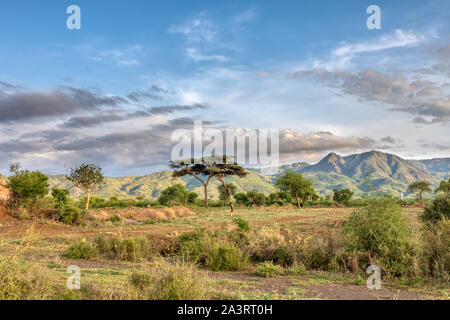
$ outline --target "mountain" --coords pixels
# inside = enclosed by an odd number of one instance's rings
[[[94,195],[98,197],[107,198],[114,196],[121,198],[130,198],[139,196],[143,196],[148,199],[155,199],[159,198],[161,191],[172,185],[179,183],[185,185],[188,190],[203,195],[203,186],[198,180],[190,176],[186,176],[181,178],[173,179],[170,171],[163,171],[148,175],[135,177],[106,178],[105,185]],[[264,176],[254,171],[250,171],[249,175],[243,179],[232,177],[224,180],[234,183],[237,187],[237,192],[259,191],[268,194],[276,191],[276,187],[273,185],[270,177]],[[68,189],[73,197],[79,198],[83,196],[82,192],[76,188],[62,175],[49,176],[50,188],[57,188]],[[208,189],[210,198],[217,199],[219,194],[218,190],[219,182],[215,179],[211,181]]]
[[[433,187],[438,185],[443,173],[449,168],[449,158],[414,161],[409,161],[392,154],[373,151],[364,153],[342,156],[335,153],[331,153],[317,163],[312,165],[302,162],[279,166],[274,174],[264,175],[253,169],[249,169],[250,174],[245,178],[231,178],[226,181],[236,184],[238,192],[256,191],[265,193],[267,195],[277,190],[274,184],[279,176],[288,170],[296,172],[302,172],[307,178],[312,180],[317,191],[322,195],[331,194],[333,189],[349,188],[354,191],[357,196],[363,195],[367,190],[367,178],[377,191],[389,192],[398,196],[409,196],[407,189],[409,183],[420,180],[429,181]],[[181,183],[186,186],[188,190],[196,192],[201,196],[203,192],[203,188],[199,181],[189,176],[173,179],[170,171],[163,171],[143,176],[133,177],[106,178],[106,185],[94,195],[105,198],[113,196],[124,198],[132,198],[138,196],[143,196],[149,199],[157,199],[161,191],[174,184]],[[80,197],[84,195],[72,186],[63,176],[49,176],[51,188],[60,188],[69,189],[73,197]],[[209,197],[217,200],[219,182],[212,180],[209,189]]]
[[[447,180],[450,176],[450,158],[434,158],[436,159],[418,160],[409,160],[409,162],[418,167],[430,173],[434,176],[438,177],[444,180]]]

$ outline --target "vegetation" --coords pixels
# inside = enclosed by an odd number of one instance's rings
[[[333,190],[333,199],[337,204],[346,205],[348,206],[350,203],[350,201],[354,193],[349,189],[347,188],[345,188],[340,190],[336,189]]]
[[[65,205],[67,205],[69,198],[69,191],[65,189],[61,189],[55,188],[52,191],[52,196],[55,202],[55,204],[58,209],[62,209]]]
[[[446,193],[442,194],[438,194],[430,206],[425,207],[423,214],[421,216],[422,220],[426,222],[434,222],[443,220],[450,219],[450,193]]]
[[[295,173],[291,171],[287,171],[284,175],[277,180],[276,185],[284,191],[288,191],[295,197],[297,206],[299,209],[303,206],[308,198],[316,196],[312,182],[309,180],[305,179],[301,173]],[[303,201],[300,203],[300,199]]]
[[[48,189],[49,185],[47,176],[38,171],[30,172],[30,171],[21,169],[20,164],[14,164],[9,168],[12,174],[9,178],[8,187],[10,191],[10,206],[15,209],[20,208],[24,205],[26,206],[29,212],[32,212],[35,204],[38,199],[42,198],[48,194]]]
[[[429,183],[425,181],[418,181],[410,184],[408,187],[411,193],[417,193],[419,198],[420,204],[423,205],[423,193],[430,192],[432,191],[430,187],[430,183]]]
[[[158,202],[162,205],[168,206],[181,205],[186,205],[188,201],[189,193],[186,189],[182,184],[176,184],[176,185],[169,187],[162,192]]]
[[[104,183],[104,178],[102,170],[99,166],[92,164],[83,164],[78,167],[70,169],[69,175],[67,175],[67,179],[80,189],[84,191],[87,197],[85,207],[86,213],[89,209],[90,198],[92,193]]]

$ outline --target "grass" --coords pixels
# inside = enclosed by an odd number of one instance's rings
[[[43,299],[174,299],[186,297],[186,291],[191,299],[313,299],[317,298],[308,287],[351,286],[361,282],[357,275],[350,272],[338,272],[309,270],[301,264],[281,266],[271,262],[253,263],[240,263],[247,249],[247,244],[236,242],[231,246],[226,242],[205,240],[205,248],[212,253],[201,257],[197,265],[183,262],[184,255],[170,255],[158,259],[154,253],[161,249],[160,245],[171,241],[179,236],[203,227],[210,231],[223,230],[222,238],[240,232],[251,236],[263,226],[278,229],[292,229],[309,236],[335,231],[341,228],[336,222],[347,218],[351,210],[345,208],[329,209],[237,208],[236,215],[247,223],[249,228],[239,228],[238,223],[231,221],[227,208],[201,209],[197,214],[175,218],[165,222],[143,223],[135,225],[113,224],[107,225],[61,226],[57,223],[43,224],[39,222],[25,221],[15,222],[11,227],[0,229],[0,259],[17,256],[17,270],[29,270],[24,276],[22,284],[27,282],[45,284],[35,288],[36,293],[30,293],[26,285],[14,290],[16,299],[33,299],[39,292]],[[424,297],[449,299],[450,293],[448,283],[423,278],[420,283],[404,285],[393,282],[383,282],[383,287],[391,288],[394,295],[397,289]],[[69,293],[65,288],[67,277],[66,268],[72,264],[80,265],[82,272],[82,291]],[[419,209],[406,209],[407,219],[416,231]],[[136,243],[123,240],[146,238],[148,246],[144,245],[142,251]],[[34,237],[26,236],[24,230],[34,224],[36,231]],[[139,274],[150,275],[150,282],[143,276],[139,278]],[[368,277],[362,272],[359,277],[364,280]],[[13,298],[11,294],[2,298]],[[45,275],[38,282],[39,275]],[[261,273],[256,275],[258,268]],[[73,259],[79,259],[74,264]],[[70,251],[73,255],[66,255]],[[186,273],[186,277],[179,276]]]

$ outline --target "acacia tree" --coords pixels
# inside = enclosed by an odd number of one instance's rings
[[[212,164],[205,162],[203,158],[201,163],[196,163],[192,158],[190,162],[180,161],[171,161],[169,167],[174,169],[173,176],[175,178],[183,177],[184,176],[189,175],[201,182],[204,188],[204,195],[205,207],[208,208],[208,186],[210,182],[214,175],[214,168]]]
[[[86,204],[85,208],[86,212],[89,210],[89,206],[91,194],[101,186],[103,185],[104,181],[104,176],[102,170],[99,166],[92,164],[83,164],[78,167],[73,169],[70,169],[70,173],[65,177],[70,181],[78,188],[82,190],[86,193]]]
[[[240,178],[244,177],[249,173],[245,169],[236,163],[230,164],[226,163],[227,159],[224,155],[223,163],[213,163],[212,169],[212,176],[219,180],[221,182],[224,189],[228,195],[231,217],[234,213],[233,200],[233,195],[232,190],[229,185],[227,185],[224,179],[226,177],[235,176]]]
[[[287,171],[284,176],[280,177],[275,184],[283,191],[289,191],[296,199],[297,207],[300,208],[305,204],[306,200],[310,197],[315,197],[316,195],[313,185],[312,181],[305,179],[301,173],[295,173],[291,171]],[[300,203],[300,199],[303,201]]]
[[[418,181],[410,184],[408,187],[411,193],[418,193],[419,198],[420,200],[420,204],[423,205],[423,193],[432,191],[430,187],[430,183],[429,183],[425,181]]]

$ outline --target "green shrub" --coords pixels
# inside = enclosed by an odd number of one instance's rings
[[[249,222],[241,218],[236,217],[236,218],[233,219],[233,222],[238,226],[240,230],[245,231],[251,230],[250,229],[250,228],[248,223]]]
[[[229,244],[215,246],[208,254],[206,258],[205,265],[208,268],[214,271],[234,271],[241,270],[245,265],[247,260],[245,254],[238,248],[233,245]]]
[[[66,254],[69,258],[76,259],[92,259],[98,256],[98,251],[97,249],[92,243],[88,242],[83,239],[79,239],[67,249]]]
[[[306,274],[306,269],[304,265],[302,263],[301,265],[297,265],[293,266],[286,271],[287,274],[293,276],[299,275],[303,275]]]
[[[80,224],[82,221],[82,216],[78,208],[70,206],[67,206],[62,210],[61,215],[61,221],[66,224],[72,225],[76,224]]]
[[[421,219],[425,222],[434,222],[439,221],[445,219],[450,219],[450,193],[446,193],[438,194],[430,206],[425,207],[424,212],[421,216]]]
[[[103,253],[112,258],[117,260],[134,261],[138,261],[142,259],[150,257],[152,254],[152,250],[151,246],[149,242],[146,238],[133,238],[123,239],[116,237],[114,237],[107,240],[106,249]]]
[[[205,279],[199,276],[192,265],[182,263],[172,264],[165,262],[156,266],[156,268],[148,270],[134,271],[131,276],[131,284],[136,288],[141,299],[164,300],[198,300],[206,298]]]
[[[162,205],[166,206],[183,205],[187,204],[189,195],[189,191],[186,189],[184,185],[180,184],[176,184],[176,185],[167,188],[167,189],[163,190],[160,197],[158,201]]]
[[[360,258],[361,267],[365,269],[368,265],[373,263],[379,265],[383,272],[392,276],[402,276],[408,273],[413,263],[414,254],[411,229],[402,213],[401,207],[392,199],[388,197],[383,197],[370,200],[368,206],[364,208],[360,208],[352,212],[349,219],[344,228],[345,245],[349,253],[357,252]]]
[[[108,218],[108,221],[112,222],[116,224],[118,224],[122,222],[122,217],[117,214],[116,214],[112,215],[112,216]]]
[[[269,278],[282,274],[282,269],[279,265],[275,265],[271,262],[266,261],[262,263],[257,266],[254,272],[255,275],[260,277]]]
[[[182,256],[184,260],[189,261],[193,263],[205,263],[206,258],[216,242],[216,241],[210,233],[204,229],[197,229],[192,232],[181,235],[174,240],[172,244],[167,250],[176,255]]]
[[[445,278],[446,282],[450,280],[450,220],[444,220],[431,225],[426,226],[422,236],[422,265],[424,273],[429,276]]]

